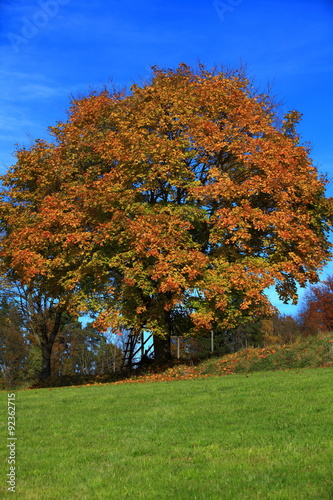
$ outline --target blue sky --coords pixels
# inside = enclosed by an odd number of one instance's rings
[[[326,173],[333,180],[333,121],[331,117],[333,109],[333,0],[188,0],[180,1],[144,0],[101,1],[75,0],[0,0],[0,173],[13,163],[14,143],[29,144],[31,138],[47,138],[46,127],[65,118],[71,95],[83,94],[112,80],[116,86],[128,86],[150,76],[150,66],[175,67],[181,62],[196,66],[198,59],[207,66],[222,65],[234,67],[244,64],[258,86],[265,89],[268,83],[272,85],[272,92],[282,104],[282,111],[296,109],[303,113],[303,120],[298,129],[303,139],[312,144],[312,158],[321,173]],[[279,304],[272,293],[272,299],[282,313],[295,314],[298,308]],[[324,274],[333,273],[333,264],[328,264]],[[333,182],[327,194],[333,197]]]

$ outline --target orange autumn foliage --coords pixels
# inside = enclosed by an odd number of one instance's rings
[[[100,314],[96,322],[100,329],[130,327],[133,331],[150,330],[161,336],[172,333],[172,311],[179,310],[187,312],[190,335],[235,326],[241,319],[269,315],[273,309],[264,291],[273,284],[283,300],[297,300],[296,287],[318,279],[318,272],[330,257],[327,233],[331,226],[332,202],[324,195],[325,183],[312,163],[307,147],[301,144],[294,128],[301,115],[294,111],[288,114],[280,126],[278,112],[268,95],[256,93],[250,82],[242,72],[208,71],[201,66],[197,72],[182,63],[175,71],[154,68],[152,81],[141,86],[133,85],[128,93],[105,90],[72,101],[67,121],[50,128],[54,142],[36,141],[30,148],[17,150],[17,162],[2,179],[4,185],[0,209],[2,222],[1,255],[3,271],[13,270],[26,284],[37,280],[66,299],[67,306],[79,310],[94,310]]]
[[[299,317],[299,320],[304,334],[309,335],[316,334],[320,332],[333,331],[333,277],[332,275],[319,284],[310,288],[305,296]]]

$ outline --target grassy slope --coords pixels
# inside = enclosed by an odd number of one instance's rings
[[[78,375],[74,377],[58,377],[42,383],[37,383],[34,388],[76,385],[86,385],[110,382],[115,382],[119,384],[136,382],[137,383],[159,381],[184,380],[196,378],[205,378],[216,375],[218,376],[236,373],[249,373],[259,371],[284,370],[300,368],[333,367],[333,333],[327,333],[315,337],[301,338],[289,345],[273,345],[263,348],[252,348],[244,349],[236,353],[219,357],[213,357],[195,365],[187,360],[187,362],[174,360],[171,365],[157,368],[153,365],[141,373],[138,371],[129,376],[122,374],[88,375]]]
[[[226,499],[331,499],[333,495],[333,479],[332,466],[333,436],[332,387],[333,368],[251,373],[248,377],[242,374],[224,377],[145,384],[107,385],[34,390],[17,392],[17,454],[18,471],[17,486],[18,498],[43,500],[62,499]],[[1,409],[6,406],[6,393],[1,393]],[[1,487],[5,483],[3,473]]]
[[[202,362],[196,366],[191,366],[181,363],[171,367],[163,368],[158,372],[154,371],[122,380],[117,383],[139,382],[164,381],[187,379],[191,378],[227,375],[235,373],[250,373],[259,371],[284,370],[304,368],[329,367],[333,367],[333,333],[328,333],[318,336],[298,339],[295,343],[288,345],[273,345],[263,348],[252,348],[244,349],[233,354],[223,356],[219,358],[214,357]]]

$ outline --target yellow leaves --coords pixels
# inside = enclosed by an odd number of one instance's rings
[[[194,333],[199,332],[201,333],[205,332],[209,332],[212,328],[214,317],[213,313],[210,311],[203,312],[199,311],[201,312],[195,312],[190,314],[190,316],[193,322],[194,326]]]
[[[143,320],[158,332],[165,331],[164,314],[178,305],[192,312],[196,331],[207,331],[213,324],[223,328],[238,321],[241,317],[269,310],[269,304],[263,291],[275,281],[285,283],[284,296],[293,298],[292,279],[301,283],[316,277],[317,270],[330,255],[325,231],[331,226],[333,207],[323,196],[325,182],[318,177],[305,148],[296,144],[294,126],[299,117],[294,112],[288,116],[281,130],[273,125],[275,119],[269,96],[254,96],[249,82],[242,74],[208,71],[202,68],[197,73],[184,64],[174,71],[155,68],[151,85],[133,86],[130,95],[105,90],[73,102],[66,123],[60,123],[52,129],[56,144],[38,141],[28,150],[17,151],[17,163],[4,178],[0,212],[3,230],[2,255],[5,269],[16,269],[25,280],[41,275],[49,287],[60,287],[83,300],[103,292],[94,302],[106,311],[98,320],[101,328],[125,324],[139,330]]]

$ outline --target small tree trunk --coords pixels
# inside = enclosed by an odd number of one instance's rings
[[[159,336],[155,335],[153,336],[154,348],[154,362],[157,363],[165,363],[171,360],[171,338],[170,334],[167,334],[167,336],[163,338]]]
[[[51,360],[52,350],[55,340],[60,329],[61,323],[62,311],[56,311],[55,316],[53,327],[48,336],[46,332],[42,336],[41,351],[42,349],[42,369],[40,377],[41,380],[45,380],[51,376]],[[45,329],[46,331],[46,326],[44,325]]]
[[[171,350],[171,340],[172,326],[171,315],[170,310],[164,310],[164,320],[166,329],[166,333],[165,337],[161,337],[154,335],[153,339],[154,341],[154,361],[157,363],[166,363],[172,359]]]
[[[51,356],[53,344],[47,343],[46,344],[42,344],[41,348],[42,352],[42,369],[40,379],[44,380],[50,377],[51,375]]]

